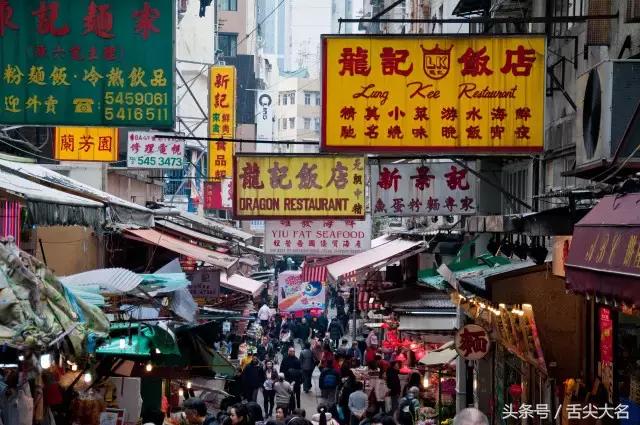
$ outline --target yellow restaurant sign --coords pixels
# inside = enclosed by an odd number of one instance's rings
[[[118,160],[118,129],[109,127],[55,127],[54,156],[55,160],[70,161],[84,161],[113,162]]]
[[[347,156],[299,155],[295,156],[281,155],[248,155],[236,154],[234,162],[234,216],[239,219],[324,218],[346,218],[363,219],[365,214],[365,161],[363,157]]]
[[[322,147],[328,151],[385,151],[408,152],[422,151],[437,152],[519,153],[542,151],[543,145],[545,78],[545,40],[542,35],[521,37],[463,36],[427,37],[323,36],[323,92]]]
[[[235,139],[236,121],[236,69],[232,66],[212,66],[210,70],[209,117],[209,138]],[[221,141],[209,141],[209,178],[213,181],[221,181],[232,174],[233,148],[233,143]]]

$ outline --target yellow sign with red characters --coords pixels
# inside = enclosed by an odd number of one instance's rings
[[[209,138],[231,139],[235,138],[236,122],[236,69],[232,66],[211,66],[210,71],[209,116]],[[232,175],[233,165],[233,143],[219,140],[209,142],[209,180],[219,182]]]
[[[545,56],[545,37],[529,35],[525,37],[495,36],[396,37],[390,36],[330,36],[323,37],[323,92],[322,149],[329,151],[379,152],[508,153],[525,153],[542,151],[544,136]]]
[[[335,156],[312,154],[291,156],[262,154],[258,155],[235,154],[233,201],[234,216],[239,219],[279,219],[302,218],[341,218],[364,219],[365,213],[365,158],[361,156]]]
[[[109,127],[55,127],[54,156],[55,160],[68,161],[84,161],[107,162],[114,162],[118,160],[118,129]]]

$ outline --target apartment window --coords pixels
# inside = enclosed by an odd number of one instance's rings
[[[237,55],[237,41],[238,33],[220,33],[218,36],[218,50],[222,52],[222,56],[232,57]]]
[[[295,105],[295,99],[296,93],[294,92],[292,92],[289,94],[290,98],[290,103],[291,105]]]
[[[311,128],[311,119],[309,118],[304,118],[304,129],[306,130],[310,130]]]
[[[291,117],[293,118],[289,118],[289,128],[291,129],[295,129],[295,117]]]
[[[315,131],[319,131],[320,129],[320,118],[314,118],[314,129]]]
[[[304,92],[304,104],[307,105],[311,105],[311,92]]]
[[[237,5],[237,0],[218,0],[218,2],[220,10],[225,11],[236,11],[238,10]]]
[[[316,96],[315,97],[315,104],[316,106],[320,106],[321,104],[321,93],[319,92],[315,92]]]
[[[284,130],[288,129],[287,128],[287,118],[283,118],[282,121],[282,125]]]
[[[286,93],[284,94],[282,94],[282,105],[287,105],[287,101],[288,97]]]

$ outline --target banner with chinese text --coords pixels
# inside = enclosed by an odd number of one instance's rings
[[[393,37],[394,36],[323,36],[323,89],[322,148],[328,151],[404,152],[427,151],[431,152],[516,153],[537,152],[543,150],[545,78],[545,36],[528,35],[524,37],[504,36]]]
[[[235,139],[236,121],[236,69],[232,66],[211,66],[210,71],[209,116],[209,138]],[[213,181],[219,181],[232,175],[233,143],[218,140],[209,142],[209,178]]]
[[[133,0],[127,1],[104,0],[79,2],[75,0],[42,1],[38,0],[0,0],[0,68],[3,72],[0,87],[0,122],[5,124],[172,128],[174,123],[174,2],[170,0],[158,1]]]
[[[370,219],[364,220],[338,220],[329,219],[325,220],[288,220],[274,221],[265,221],[264,248],[266,254],[313,256],[355,255],[360,252],[370,249],[372,224]]]
[[[476,213],[476,178],[462,167],[450,161],[444,162],[427,162],[412,164],[395,164],[391,163],[371,164],[371,190],[372,210],[374,216],[397,216],[456,215],[461,214],[470,215]]]
[[[234,215],[238,219],[339,218],[363,219],[365,212],[365,158],[355,156],[289,155],[252,155],[236,154],[234,161]]]
[[[232,179],[228,178],[223,180],[222,182],[204,182],[204,210],[230,210],[232,207]]]
[[[54,150],[54,159],[64,161],[83,161],[114,162],[118,160],[118,128],[96,127],[55,127]]]
[[[173,138],[174,134],[170,133],[134,132],[128,132],[127,165],[130,168],[178,169],[182,169],[184,166],[185,144],[184,140]]]
[[[326,298],[325,287],[323,283],[318,281],[308,282],[303,281],[301,271],[283,271],[278,276],[278,310],[281,312],[293,312],[305,310],[316,309],[324,310],[326,302]]]

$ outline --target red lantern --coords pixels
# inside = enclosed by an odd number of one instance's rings
[[[523,390],[521,385],[517,384],[513,384],[509,386],[508,392],[511,397],[513,401],[513,407],[516,412],[519,408],[519,404],[520,400]]]

